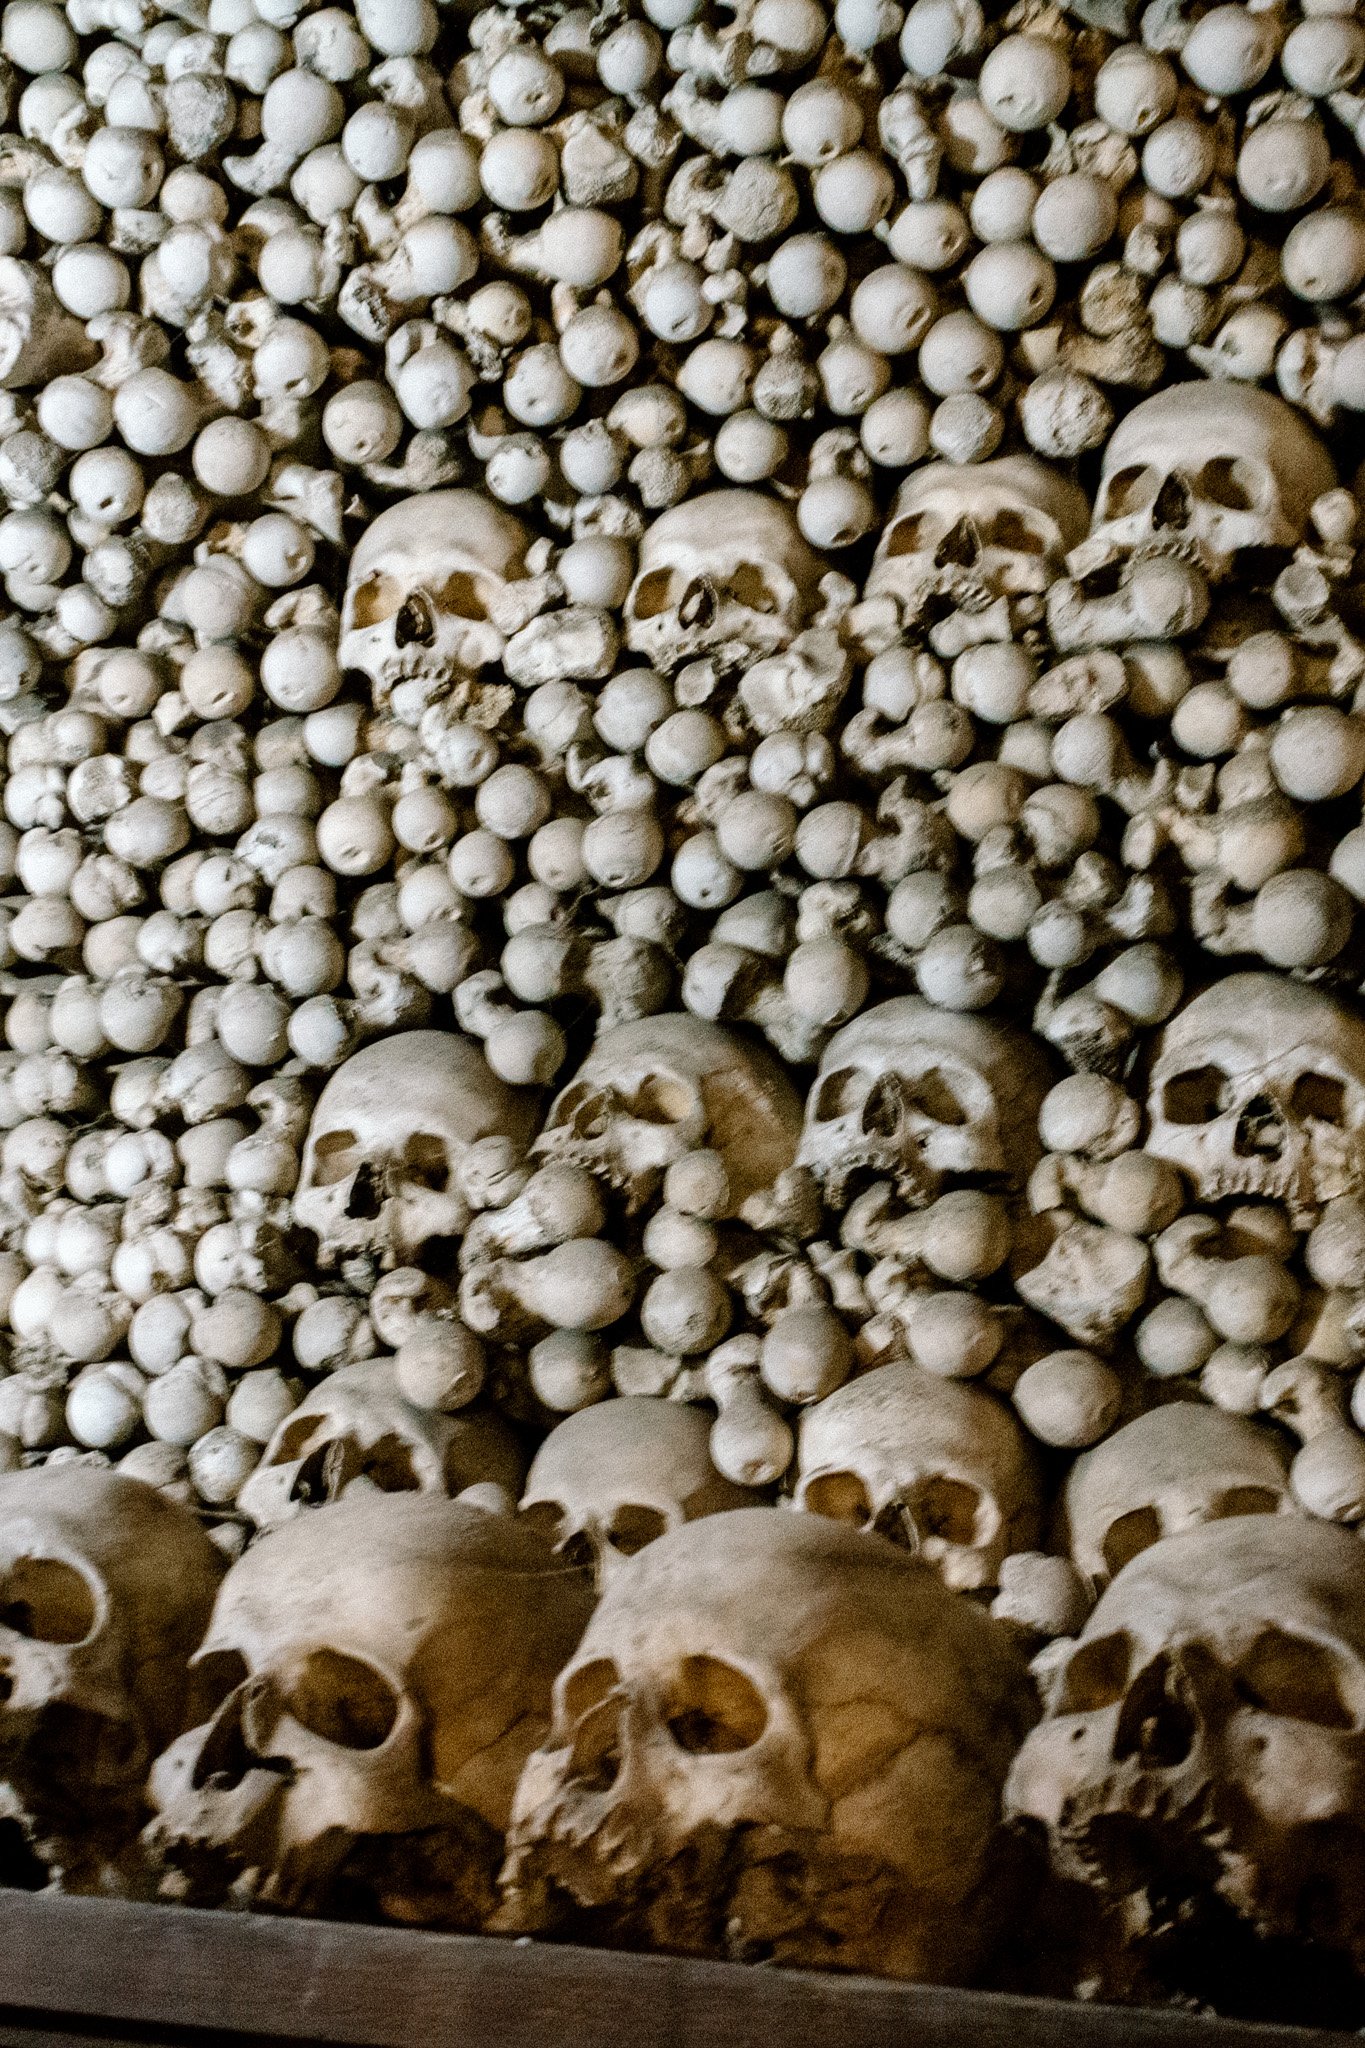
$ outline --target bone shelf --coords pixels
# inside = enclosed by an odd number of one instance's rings
[[[1141,2048],[1330,2048],[1359,2036],[1134,2010],[557,1946],[0,1891],[0,2048],[69,2048],[101,2041],[109,2048],[212,2048],[212,2044],[325,2043],[351,2048],[759,2048]]]

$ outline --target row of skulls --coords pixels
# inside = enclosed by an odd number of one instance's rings
[[[1033,456],[1009,456],[973,465],[927,464],[904,481],[884,528],[855,623],[865,645],[893,645],[896,635],[931,622],[945,651],[1010,636],[1014,623],[1036,623],[1046,606],[1056,642],[1067,649],[1159,638],[1179,616],[1196,624],[1207,608],[1207,584],[1226,580],[1241,556],[1288,556],[1305,538],[1310,510],[1337,484],[1332,461],[1310,427],[1285,401],[1253,387],[1202,382],[1164,390],[1133,408],[1108,442],[1093,508],[1081,488]],[[531,631],[517,583],[525,580],[526,533],[514,516],[471,492],[406,499],[374,520],[352,557],[340,659],[401,705],[500,660],[516,633]],[[788,652],[822,606],[821,565],[781,501],[756,492],[732,491],[691,498],[653,521],[641,540],[638,571],[623,608],[625,645],[665,674],[705,664],[715,677]],[[1151,616],[1133,569],[1154,559],[1186,567],[1170,618]],[[1085,598],[1084,583],[1119,562],[1128,565],[1122,604]],[[761,685],[744,694],[749,717],[763,729]],[[960,619],[956,640],[942,636],[945,613]]]
[[[11,1882],[140,1889],[171,1897],[499,1931],[559,1931],[630,1944],[947,1979],[973,1978],[994,1954],[1009,1981],[1029,1981],[1030,1898],[1079,1885],[1117,1989],[1175,1923],[1216,1904],[1249,1930],[1361,1957],[1358,1871],[1365,1848],[1365,1559],[1355,1536],[1297,1513],[1274,1440],[1243,1419],[1182,1403],[1157,1408],[1076,1462],[1064,1490],[1065,1541],[1098,1601],[1035,1666],[1041,1710],[1003,1604],[979,1604],[1039,1531],[1036,1480],[987,1392],[895,1363],[858,1375],[805,1416],[794,1502],[756,1509],[708,1466],[701,1415],[676,1403],[614,1399],[569,1419],[537,1456],[515,1517],[501,1503],[521,1485],[514,1449],[455,1440],[473,1418],[434,1418],[426,1472],[397,1437],[357,1443],[361,1382],[389,1370],[382,1362],[337,1374],[282,1429],[253,1484],[262,1534],[228,1573],[192,1514],[137,1482],[72,1463],[0,1479],[0,1869]],[[861,1016],[828,1046],[807,1109],[766,1054],[688,1015],[649,1019],[603,1036],[542,1127],[455,1033],[381,1040],[338,1071],[317,1106],[294,1212],[327,1260],[410,1261],[469,1226],[470,1164],[491,1138],[587,1169],[629,1214],[647,1207],[668,1167],[704,1146],[723,1158],[738,1211],[794,1168],[812,1174],[836,1206],[864,1174],[892,1180],[912,1210],[952,1185],[1020,1186],[1034,1161],[1043,1059],[1023,1033],[903,997]],[[1148,1144],[1211,1201],[1233,1192],[1319,1204],[1365,1181],[1365,1048],[1358,1023],[1321,991],[1262,975],[1217,984],[1168,1026],[1152,1067]],[[1037,1892],[1035,1831],[1047,1842],[1055,1883]]]
[[[600,1941],[948,1981],[1046,1982],[1107,1953],[1109,1989],[1138,1990],[1163,1933],[1219,1908],[1247,1933],[1295,1942],[1313,1970],[1361,1959],[1360,1867],[1365,1851],[1365,1556],[1347,1531],[1250,1506],[1157,1540],[1117,1573],[1081,1634],[1043,1676],[1041,1709],[1010,1631],[881,1535],[782,1507],[700,1509],[618,1565],[594,1606],[592,1583],[531,1521],[430,1495],[361,1495],[297,1516],[228,1570],[190,1513],[141,1483],[83,1467],[49,1467],[0,1479],[0,1873],[5,1881],[501,1933],[564,1932]],[[1026,1961],[1058,1906],[1089,1917],[1042,1980]],[[1037,1833],[1051,1848],[1052,1882],[1038,1886]]]

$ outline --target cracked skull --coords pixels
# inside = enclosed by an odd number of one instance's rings
[[[1354,1534],[1306,1517],[1259,1516],[1211,1523],[1162,1540],[1126,1567],[1100,1599],[1076,1647],[1050,1678],[1046,1718],[1026,1740],[1011,1772],[1006,1797],[1011,1813],[1044,1824],[1057,1870],[1103,1893],[1120,1907],[1123,1932],[1138,1940],[1198,1914],[1217,1895],[1259,1933],[1361,1948],[1365,1891],[1365,1551]]]
[[[659,1014],[602,1031],[574,1080],[557,1096],[535,1150],[539,1155],[584,1166],[626,1195],[629,1208],[637,1210],[653,1192],[667,1167],[690,1151],[707,1147],[721,1154],[729,1183],[732,1212],[792,1164],[800,1132],[801,1104],[789,1081],[771,1058],[721,1026],[681,1012]]]
[[[353,552],[344,601],[339,658],[343,668],[358,670],[368,678],[377,702],[385,702],[396,685],[414,678],[445,684],[458,674],[471,674],[500,658],[506,641],[496,619],[505,585],[525,575],[526,531],[515,518],[479,491],[449,490],[415,496],[390,507],[371,523]]]
[[[431,1241],[459,1236],[470,1217],[456,1180],[457,1166],[471,1145],[489,1135],[501,1135],[524,1147],[535,1129],[530,1098],[503,1084],[488,1068],[479,1045],[457,1033],[421,1030],[400,1033],[371,1043],[343,1064],[324,1086],[311,1123],[292,1211],[296,1223],[317,1235],[319,1260],[325,1267],[353,1254],[372,1254],[388,1266],[410,1264]]]
[[[44,1880],[46,1865],[69,1884],[78,1872],[90,1877],[134,1835],[143,1815],[143,1788],[150,1760],[193,1719],[188,1664],[209,1620],[222,1572],[221,1557],[191,1512],[138,1481],[83,1465],[46,1466],[0,1476],[0,1882],[33,1888]]]
[[[949,1594],[933,1573],[879,1538],[781,1509],[751,1508],[690,1523],[655,1541],[610,1582],[576,1656],[557,1682],[552,1730],[523,1773],[508,1839],[506,1926],[561,1925],[666,1948],[947,1979],[971,1967],[991,1916],[1000,1782],[1031,1710],[1007,1638],[982,1612]]]
[[[525,1466],[510,1431],[497,1415],[461,1413],[446,1416],[416,1406],[399,1392],[392,1360],[378,1359],[332,1371],[280,1425],[238,1498],[238,1506],[261,1529],[273,1528],[305,1509],[340,1500],[353,1490],[454,1495],[471,1485],[493,1482],[516,1495]]]
[[[1211,381],[1175,386],[1140,403],[1119,424],[1106,447],[1091,533],[1120,553],[1175,554],[1198,564],[1210,578],[1227,577],[1237,559],[1255,550],[1291,551],[1303,540],[1312,503],[1337,484],[1332,460],[1301,414],[1276,395],[1243,383]]]
[[[1230,976],[1200,995],[1177,1014],[1162,1034],[1151,1082],[1147,1150],[1184,1170],[1202,1201],[1246,1194],[1283,1200],[1300,1221],[1332,1198],[1357,1191],[1365,1181],[1365,1025],[1337,1000],[1316,988],[1263,972]]]
[[[1002,1022],[940,1010],[914,996],[894,998],[861,1014],[829,1040],[809,1099],[797,1162],[812,1169],[835,1205],[844,1206],[856,1175],[891,1177],[903,1199],[924,1207],[950,1182],[961,1180],[1022,1183],[1038,1158],[1037,1113],[1049,1079],[1035,1043]]]
[[[154,1766],[150,1789],[158,1813],[145,1835],[165,1893],[211,1903],[228,1893],[284,1909],[375,1912],[403,1921],[473,1928],[486,1916],[516,1778],[547,1724],[551,1682],[575,1646],[592,1604],[588,1578],[553,1560],[540,1538],[513,1519],[432,1496],[355,1497],[297,1519],[254,1544],[228,1573],[197,1663],[223,1700],[214,1717],[173,1744]]]
[[[664,673],[706,656],[726,668],[744,667],[757,658],[782,652],[807,622],[818,600],[820,563],[802,538],[791,510],[777,500],[757,492],[738,490],[706,493],[662,514],[646,531],[640,543],[638,572],[625,606],[625,644]]]
[[[941,461],[921,467],[901,485],[864,591],[869,600],[888,598],[895,602],[902,625],[919,621],[934,604],[978,612],[1002,596],[1041,595],[1061,571],[1064,555],[1084,536],[1089,518],[1089,504],[1080,489],[1034,458],[1020,455],[963,467]]]
[[[1079,1571],[1097,1586],[1103,1585],[1125,1565],[1157,1541],[1205,1522],[1241,1516],[1294,1512],[1286,1459],[1274,1434],[1245,1417],[1191,1402],[1173,1402],[1147,1412],[1077,1458],[1067,1479],[1062,1505],[1072,1557]]]
[[[546,1529],[559,1555],[591,1557],[601,1584],[649,1543],[683,1523],[744,1505],[752,1497],[716,1472],[709,1455],[710,1418],[699,1409],[673,1401],[646,1397],[617,1397],[570,1415],[551,1432],[534,1457],[521,1500],[521,1512]]]
[[[809,1512],[876,1531],[918,1554],[955,1590],[973,1591],[996,1586],[1003,1559],[1012,1552],[1031,1548],[1037,1541],[1041,1500],[1039,1471],[1026,1437],[1009,1410],[985,1390],[901,1363],[891,1363],[859,1376],[804,1413],[799,1435],[797,1505]]]

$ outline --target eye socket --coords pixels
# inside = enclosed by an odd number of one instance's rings
[[[720,1659],[700,1654],[684,1659],[675,1672],[663,1704],[663,1718],[675,1743],[688,1754],[719,1754],[743,1751],[759,1740],[767,1724],[767,1709],[758,1690],[745,1674]]]
[[[566,1520],[565,1512],[552,1501],[539,1501],[518,1507],[518,1520],[544,1540],[550,1549],[558,1550]]]
[[[314,1144],[311,1179],[315,1186],[324,1187],[334,1185],[347,1178],[354,1170],[360,1146],[357,1135],[348,1129],[322,1133]]]
[[[689,1115],[695,1106],[691,1093],[684,1084],[661,1075],[646,1077],[626,1102],[631,1116],[641,1121],[669,1125],[680,1122]]]
[[[671,571],[661,570],[647,573],[637,583],[629,608],[632,615],[639,620],[647,620],[664,614],[672,608],[673,575]]]
[[[358,1659],[327,1647],[310,1651],[286,1692],[286,1704],[294,1719],[309,1732],[340,1747],[355,1750],[374,1750],[384,1744],[397,1722],[400,1701],[393,1687],[380,1672]]]
[[[1280,1506],[1280,1496],[1269,1488],[1247,1485],[1227,1489],[1216,1497],[1209,1507],[1208,1520],[1230,1519],[1253,1515],[1277,1513]]]
[[[321,1425],[321,1418],[317,1414],[295,1417],[284,1426],[270,1463],[276,1465],[293,1463],[301,1459]]]
[[[192,1696],[196,1704],[191,1719],[196,1722],[211,1718],[223,1704],[249,1677],[247,1665],[240,1653],[229,1649],[204,1652],[190,1666],[190,1680]]]
[[[989,545],[1040,557],[1046,553],[1047,543],[1044,534],[1015,510],[1006,509],[1000,512],[989,523],[984,537]]]
[[[484,589],[473,575],[466,572],[455,572],[433,592],[433,598],[438,611],[473,621],[484,622],[489,616]]]
[[[1063,1670],[1054,1711],[1063,1714],[1094,1712],[1115,1705],[1121,1700],[1127,1687],[1132,1660],[1133,1643],[1126,1631],[1118,1631],[1080,1645]]]
[[[449,1185],[449,1161],[446,1146],[436,1134],[417,1132],[408,1139],[403,1155],[404,1175],[410,1183],[431,1192],[445,1193]]]
[[[896,521],[890,529],[883,553],[884,559],[929,552],[938,523],[924,513],[909,514]]]
[[[1332,1077],[1314,1072],[1298,1075],[1293,1085],[1290,1098],[1290,1110],[1300,1118],[1320,1121],[1340,1126],[1344,1122],[1346,1095],[1344,1083]]]
[[[633,1556],[667,1532],[668,1524],[666,1516],[661,1512],[648,1506],[626,1503],[617,1508],[607,1535],[607,1541],[614,1550],[625,1556]]]
[[[1207,1065],[1174,1076],[1164,1084],[1162,1092],[1162,1113],[1166,1121],[1178,1125],[1198,1125],[1213,1121],[1228,1105],[1228,1078],[1218,1066]]]
[[[352,597],[350,619],[352,629],[366,629],[386,622],[398,612],[407,594],[398,580],[381,572],[375,572],[358,586]]]
[[[1235,1682],[1238,1692],[1249,1705],[1278,1716],[1329,1728],[1350,1729],[1356,1727],[1356,1717],[1343,1697],[1342,1676],[1336,1657],[1326,1646],[1292,1634],[1271,1623],[1260,1633],[1238,1666]]]
[[[814,1122],[821,1123],[848,1115],[860,1105],[866,1085],[865,1078],[857,1069],[847,1068],[837,1070],[821,1078],[816,1084],[812,1109]]]
[[[941,1068],[931,1068],[922,1074],[912,1078],[903,1084],[904,1096],[909,1105],[935,1122],[943,1125],[960,1126],[969,1122],[968,1113],[961,1103],[949,1077]]]
[[[853,1472],[839,1471],[813,1475],[803,1490],[801,1504],[807,1510],[825,1518],[860,1527],[866,1527],[872,1519],[872,1506],[862,1480]]]
[[[1144,1506],[1120,1516],[1106,1530],[1101,1546],[1101,1553],[1110,1576],[1115,1576],[1131,1561],[1159,1540],[1161,1533],[1160,1519],[1154,1507]]]
[[[560,1685],[557,1717],[566,1717],[572,1729],[570,1771],[575,1784],[587,1791],[607,1791],[615,1781],[620,1767],[619,1725],[622,1705],[620,1672],[610,1659],[596,1659],[566,1673]]]
[[[1102,522],[1127,517],[1146,509],[1155,499],[1162,480],[1156,469],[1149,465],[1135,465],[1117,472],[1108,480],[1099,517]]]
[[[27,1639],[58,1645],[74,1645],[86,1641],[94,1633],[99,1615],[95,1595],[81,1572],[61,1560],[42,1556],[17,1559],[0,1580],[0,1627]]]
[[[749,610],[767,615],[776,615],[778,608],[776,597],[759,569],[753,565],[740,563],[729,578],[725,588],[732,597]]]
[[[1211,459],[1203,465],[1195,481],[1195,488],[1198,496],[1225,509],[1240,511],[1255,509],[1260,500],[1260,479],[1255,469],[1241,458],[1220,456]]]
[[[931,1476],[917,1491],[910,1509],[922,1538],[934,1537],[958,1547],[971,1546],[976,1540],[981,1504],[980,1492],[969,1484],[942,1474]]]

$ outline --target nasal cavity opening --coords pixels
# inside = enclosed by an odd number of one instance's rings
[[[380,1214],[383,1204],[383,1191],[377,1173],[368,1162],[362,1162],[356,1173],[346,1204],[346,1216],[353,1220],[376,1220]]]
[[[1275,1103],[1266,1095],[1257,1095],[1246,1105],[1238,1119],[1234,1140],[1234,1151],[1238,1156],[1277,1159],[1280,1155],[1287,1134],[1285,1124]]]
[[[394,629],[395,645],[400,648],[411,645],[430,646],[436,638],[435,618],[431,605],[422,593],[412,593],[405,599],[396,616]]]
[[[973,521],[964,515],[952,527],[939,543],[934,554],[934,567],[956,566],[973,568],[979,560],[981,552],[980,537]]]

